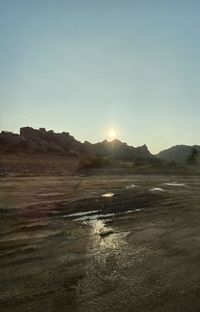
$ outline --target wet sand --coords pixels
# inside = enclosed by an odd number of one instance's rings
[[[0,179],[0,199],[0,311],[75,311],[79,312],[106,311],[181,311],[199,311],[200,303],[200,199],[200,182],[198,177],[156,176],[132,176],[92,176],[40,177],[12,177]]]

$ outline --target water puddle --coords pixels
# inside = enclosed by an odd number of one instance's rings
[[[126,189],[131,189],[137,187],[137,186],[133,184],[132,185],[128,185],[127,184]]]
[[[112,217],[115,216],[123,215],[137,212],[141,211],[143,209],[138,209],[134,210],[131,210],[123,212],[114,213],[100,214],[92,214],[84,215],[80,217],[73,220],[74,221],[81,221],[94,220]]]
[[[167,191],[162,188],[152,188],[148,191],[155,192],[164,192]]]
[[[110,198],[114,196],[115,194],[111,192],[108,192],[104,194],[103,193],[102,197]]]
[[[91,220],[95,220],[101,218],[106,218],[111,217],[117,214],[113,213],[109,213],[107,214],[97,214],[84,216],[74,219],[74,221],[80,221]]]
[[[51,192],[53,193],[41,193],[37,195],[43,197],[49,196],[52,196],[65,195],[65,193],[53,192],[55,193]]]
[[[172,182],[164,183],[164,185],[171,186],[184,187],[185,187],[187,186],[183,183],[179,183],[175,181],[176,182]]]
[[[68,215],[64,215],[65,218],[70,217],[75,217],[80,216],[81,217],[87,215],[88,215],[99,212],[99,210],[95,210],[93,211],[79,212],[70,214]]]

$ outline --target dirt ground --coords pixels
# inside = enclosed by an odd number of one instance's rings
[[[44,154],[32,154],[24,153],[25,154],[18,153],[3,154],[0,150],[0,176],[39,176],[48,175],[52,176],[61,175],[66,175],[71,174],[76,171],[79,165],[80,159],[77,157],[64,156],[60,155]]]
[[[28,311],[41,312],[45,311],[96,312],[117,311],[158,312],[200,312],[200,181],[198,177],[164,176],[83,176],[69,176],[17,177],[0,177],[0,311]],[[107,230],[111,230],[109,235],[100,235]]]

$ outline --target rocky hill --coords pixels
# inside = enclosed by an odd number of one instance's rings
[[[0,143],[1,151],[8,152],[19,151],[35,153],[43,153],[47,152],[56,153],[64,153],[69,152],[75,150],[81,152],[83,148],[82,144],[76,140],[70,134],[65,132],[61,133],[55,133],[51,130],[47,131],[43,127],[38,130],[30,127],[24,127],[20,129],[20,134],[15,134],[8,132],[2,131],[0,135]]]
[[[109,142],[106,140],[102,142],[94,144],[86,141],[82,143],[77,140],[67,132],[57,133],[51,130],[47,132],[45,128],[34,129],[30,127],[24,127],[20,129],[20,134],[16,134],[9,132],[2,131],[0,135],[0,149],[1,153],[14,153],[21,152],[26,153],[37,154],[44,153],[79,156],[84,155],[93,155],[98,156],[109,157],[131,161],[136,159],[140,159],[145,160],[153,159],[154,157],[149,151],[146,145],[140,147],[136,147],[130,146],[116,139],[111,142]]]
[[[195,147],[200,153],[200,146],[196,145],[195,146],[183,145],[177,145],[175,146],[174,146],[162,151],[156,155],[159,159],[169,161],[175,161],[178,163],[185,163],[190,154],[193,147]]]
[[[130,146],[125,143],[124,143],[117,139],[114,140],[110,142],[106,140],[102,142],[94,144],[92,144],[88,142],[84,142],[85,151],[87,151],[87,153],[94,154],[100,156],[106,156],[123,159],[125,160],[142,159],[146,159],[153,158],[153,156],[149,151],[146,145],[140,146],[141,147],[136,147]]]

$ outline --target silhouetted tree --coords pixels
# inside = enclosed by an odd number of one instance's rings
[[[196,165],[198,161],[199,155],[199,151],[194,147],[192,147],[191,151],[187,159],[187,164],[190,165]]]

